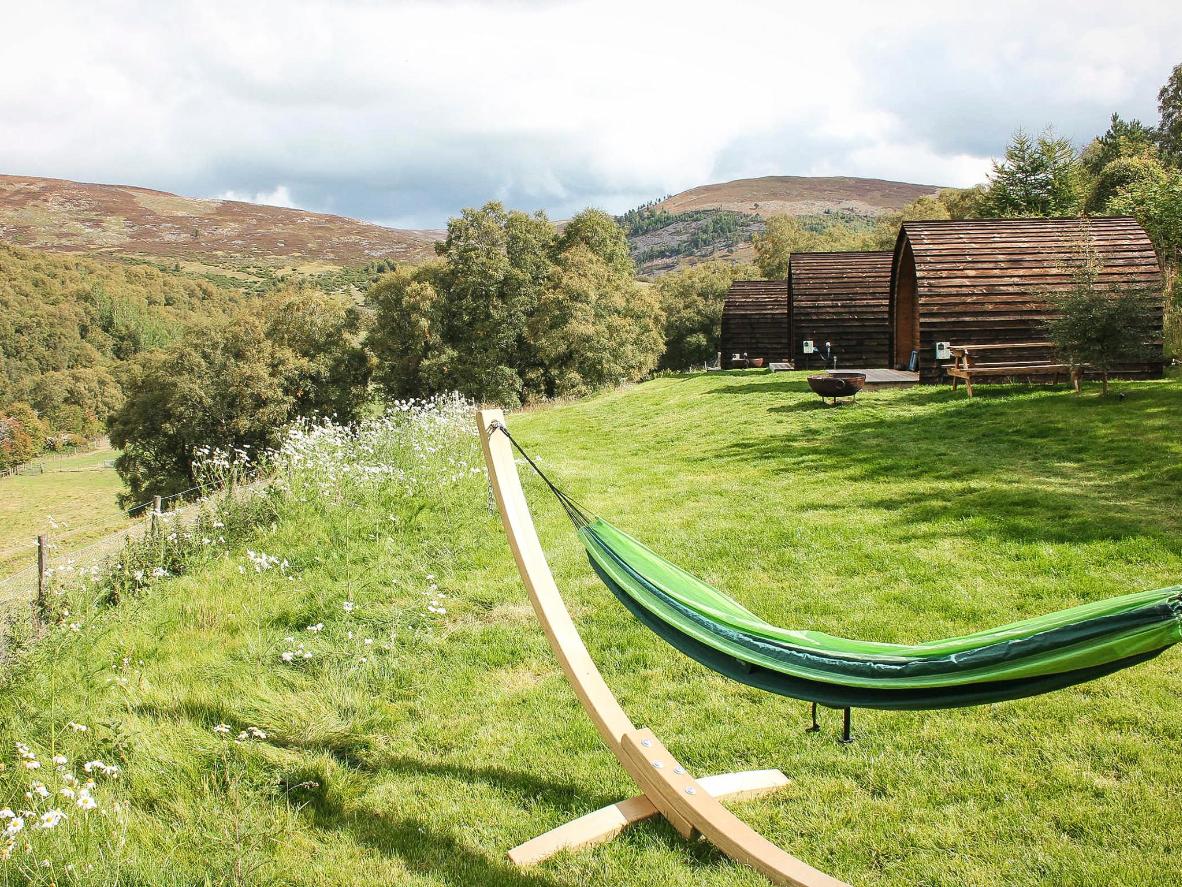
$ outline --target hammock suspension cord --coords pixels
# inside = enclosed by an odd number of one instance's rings
[[[505,435],[512,445],[560,502],[576,529],[582,529],[591,524],[594,518],[583,508],[568,495],[551,481],[534,460],[515,439],[504,424],[499,422],[494,422],[489,429],[490,433],[498,430]]]

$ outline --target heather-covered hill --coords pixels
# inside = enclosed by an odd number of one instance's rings
[[[0,175],[0,241],[61,251],[211,260],[214,264],[247,265],[260,262],[268,265],[316,262],[340,266],[364,264],[376,260],[416,263],[430,257],[439,232],[395,229],[352,219],[302,210],[228,200],[198,199],[127,185],[94,184],[28,176]]]

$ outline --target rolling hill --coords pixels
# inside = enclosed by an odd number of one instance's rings
[[[106,253],[138,257],[197,260],[224,267],[320,264],[340,266],[358,265],[377,260],[417,262],[430,257],[439,232],[395,229],[343,217],[300,210],[228,200],[190,198],[134,186],[82,183],[59,179],[0,174],[0,240],[21,246],[70,252]]]
[[[880,215],[898,211],[920,197],[940,191],[938,186],[849,177],[768,176],[699,186],[630,211],[619,218],[627,230],[633,254],[643,274],[656,275],[683,265],[716,258],[749,261],[753,254],[750,238],[760,231],[767,216],[786,214],[796,216],[818,228],[840,221],[852,225],[871,225]]]

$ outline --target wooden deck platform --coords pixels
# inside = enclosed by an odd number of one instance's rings
[[[866,375],[866,385],[910,385],[919,383],[919,373],[882,368],[871,369],[861,368],[839,367],[838,372],[847,372],[862,373]]]

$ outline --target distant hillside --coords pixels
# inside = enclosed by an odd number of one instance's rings
[[[714,258],[731,258],[737,261],[751,260],[751,237],[763,229],[763,220],[771,215],[791,214],[820,229],[835,222],[869,226],[882,214],[898,211],[922,196],[938,192],[939,186],[847,177],[768,176],[700,186],[629,211],[619,218],[627,230],[633,254],[643,274],[656,275],[683,265]]]
[[[225,267],[320,264],[331,266],[359,265],[376,260],[416,263],[431,256],[439,232],[395,229],[337,216],[228,200],[196,199],[132,186],[91,184],[39,177],[0,175],[0,241],[29,247],[76,252],[105,253],[143,257],[198,260]]]

